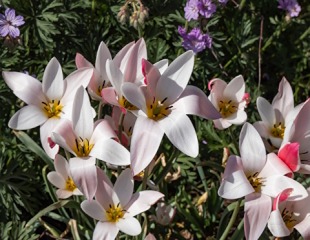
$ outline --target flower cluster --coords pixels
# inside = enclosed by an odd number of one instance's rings
[[[212,0],[188,0],[184,9],[185,13],[185,17],[187,21],[194,20],[198,20],[199,16],[206,18],[210,18],[216,11],[216,6],[213,2],[212,4]]]
[[[298,0],[279,0],[279,4],[278,8],[283,10],[286,11],[289,17],[297,17],[299,14],[301,10],[301,8],[297,1]]]

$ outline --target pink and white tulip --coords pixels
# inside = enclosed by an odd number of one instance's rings
[[[268,227],[272,234],[276,237],[282,237],[289,236],[295,228],[301,234],[304,239],[310,239],[310,207],[309,203],[310,199],[310,196],[302,200],[298,201],[288,201],[288,198],[292,190],[293,189],[289,188],[282,191],[273,201],[273,205],[269,220],[268,221]],[[310,191],[308,188],[308,195]]]
[[[157,201],[165,196],[159,192],[150,190],[142,191],[133,194],[134,184],[133,178],[130,169],[126,169],[120,174],[115,183],[114,186],[102,170],[98,168],[97,170],[98,184],[98,188],[95,196],[95,200],[86,200],[81,203],[82,210],[87,214],[98,221],[93,234],[93,240],[115,239],[119,231],[121,231],[131,236],[135,236],[141,233],[141,226],[138,220],[134,216],[146,211]]]
[[[18,130],[25,130],[40,126],[40,137],[42,146],[48,155],[53,159],[58,152],[59,146],[51,144],[50,138],[52,131],[62,118],[71,120],[73,99],[77,90],[80,86],[86,87],[88,84],[92,75],[93,70],[89,68],[83,68],[72,73],[64,79],[61,67],[56,58],[52,58],[47,65],[43,75],[42,83],[38,80],[27,74],[16,72],[3,72],[3,77],[8,86],[13,90],[14,94],[28,105],[17,111],[9,121],[9,127]]]
[[[149,65],[146,72],[144,72],[147,84],[140,87],[133,83],[127,83],[123,84],[122,90],[126,99],[138,108],[137,117],[132,136],[130,149],[131,155],[131,166],[134,176],[144,170],[152,160],[158,149],[164,134],[165,133],[174,146],[187,155],[195,158],[198,154],[198,142],[195,130],[189,118],[186,114],[191,114],[210,119],[215,119],[221,116],[202,91],[196,87],[187,85],[193,69],[194,61],[194,54],[191,50],[180,56],[171,63],[165,71],[161,74],[158,68],[145,60],[143,64]]]
[[[245,196],[245,212],[244,216],[245,232],[246,239],[258,239],[266,226],[271,210],[272,201],[271,197],[275,198],[280,192],[287,188],[292,188],[293,190],[290,196],[290,200],[299,200],[307,197],[308,193],[300,183],[284,175],[292,171],[279,159],[275,153],[271,153],[266,156],[266,151],[262,140],[259,134],[251,124],[245,122],[240,134],[239,146],[241,158],[233,155],[229,157],[224,173],[221,185],[218,191],[219,196],[228,199],[237,199]]]
[[[56,192],[58,198],[63,199],[68,198],[73,195],[82,195],[82,194],[77,187],[72,177],[67,160],[60,155],[56,154],[54,162],[55,169],[56,171],[49,172],[47,175],[48,180],[55,186],[59,189]]]
[[[248,102],[249,97],[247,93],[245,93],[245,85],[243,77],[240,75],[230,81],[228,84],[224,81],[220,79],[215,79],[211,80],[208,86],[210,91],[209,99],[215,107],[221,114],[221,118],[213,120],[215,127],[219,129],[224,129],[229,127],[233,124],[239,125],[244,123],[247,119],[247,115],[244,109]]]

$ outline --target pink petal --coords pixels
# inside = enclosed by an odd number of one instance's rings
[[[145,90],[146,92],[145,86],[137,86],[136,84],[132,83],[124,83],[122,87],[122,91],[126,99],[132,104],[146,113],[147,111],[146,107],[146,103]]]
[[[278,93],[277,94],[274,98],[272,102],[272,106],[276,109],[277,109],[284,115],[282,116],[287,116],[289,112],[293,110],[294,106],[294,98],[292,89],[289,83],[286,79],[287,78],[283,77],[279,85]]]
[[[286,188],[288,189],[284,189],[282,192],[281,191],[278,195],[273,201],[272,209],[273,211],[278,209],[279,204],[282,202],[286,201],[291,194],[293,190],[293,188]]]
[[[80,206],[81,206],[82,210],[88,215],[93,218],[100,221],[105,221],[106,219],[105,212],[106,212],[99,203],[95,200],[90,199],[82,202]]]
[[[58,189],[56,192],[57,197],[60,199],[66,199],[72,196],[74,194],[72,193],[74,192],[63,189]]]
[[[27,74],[16,72],[9,72],[3,71],[2,74],[4,79],[6,83],[16,96],[26,103],[35,105],[39,107],[43,104],[41,103],[46,101],[46,99],[45,95],[42,90],[42,84],[38,80]]]
[[[68,179],[69,176],[71,176],[71,174],[69,174],[69,165],[66,159],[60,155],[58,153],[55,157],[54,164],[56,172],[60,174],[65,180]]]
[[[223,96],[225,96],[225,98],[238,102],[241,102],[244,95],[245,89],[244,79],[243,79],[242,75],[238,75],[238,76],[232,79],[228,84],[225,89],[223,93]]]
[[[114,106],[120,106],[118,100],[117,101],[118,97],[118,96],[114,88],[115,87],[109,87],[102,89],[101,94],[103,100]]]
[[[62,101],[65,105],[68,102],[73,101],[73,100],[75,96],[76,92],[81,85],[85,88],[87,87],[90,81],[93,74],[93,69],[91,68],[82,68],[73,72],[65,78],[64,82],[65,84],[65,92]]]
[[[101,120],[95,122],[96,125],[94,130],[90,141],[95,143],[101,140],[103,140],[113,138],[117,138],[117,136],[115,132],[112,128],[109,122],[105,119],[101,119]]]
[[[268,227],[273,236],[278,237],[282,237],[289,236],[292,231],[288,229],[284,221],[283,220],[281,212],[278,210],[276,210],[271,212],[270,217],[268,221]]]
[[[102,139],[97,142],[96,142],[91,151],[89,154],[91,156],[98,158],[98,159],[114,165],[121,166],[125,166],[130,164],[130,154],[126,148],[116,141],[112,139]]]
[[[266,160],[266,152],[264,144],[260,136],[254,127],[249,123],[245,123],[242,128],[241,132],[240,133],[239,145],[240,153],[242,160],[244,170],[246,174],[246,175],[251,174],[258,172],[260,172],[265,164]]]
[[[72,118],[73,126],[75,133],[80,137],[84,139],[87,138],[89,141],[91,137],[93,132],[94,127],[93,122],[92,109],[88,95],[85,89],[81,86],[77,91],[74,101],[73,108],[73,114]]]
[[[157,122],[145,117],[141,116],[137,118],[137,120],[133,132],[131,142],[130,152],[131,156],[131,167],[134,175],[138,174],[147,167],[152,160],[156,153],[158,149],[164,134],[163,130],[162,130]]]
[[[255,191],[245,175],[240,157],[232,155],[228,159],[225,169],[223,178],[220,187],[218,191],[218,195],[226,199],[237,199],[245,196]]]
[[[144,83],[146,84],[148,89],[153,96],[155,96],[157,83],[161,75],[159,71],[155,66],[145,59],[142,59],[142,70],[144,77]]]
[[[269,153],[267,156],[267,160],[265,165],[259,174],[259,177],[267,177],[277,175],[285,175],[289,173],[291,173],[291,169],[274,153]]]
[[[57,124],[60,122],[58,118],[49,118],[45,123],[41,125],[40,130],[40,137],[42,146],[44,150],[50,158],[54,159],[59,150],[59,146],[55,144],[52,148],[50,145],[49,138],[50,140],[51,136],[52,132]]]
[[[245,197],[244,216],[244,225],[245,237],[250,240],[259,239],[267,224],[268,219],[271,211],[271,198],[268,196],[261,194],[257,193],[253,193]]]
[[[278,153],[278,157],[294,172],[298,171],[300,167],[299,149],[299,143],[295,142],[296,143],[287,143],[283,146],[281,148]]]
[[[156,91],[156,95],[157,99],[162,100],[167,98],[166,103],[168,105],[172,104],[177,100],[184,90],[191,76],[194,64],[194,53],[191,51],[187,51],[174,60],[168,67],[159,80],[157,86]]]
[[[106,63],[106,70],[107,76],[111,83],[118,95],[122,94],[121,93],[121,87],[124,81],[123,76],[123,74],[120,69],[116,66],[114,62],[110,60],[107,60]]]
[[[186,114],[196,115],[203,118],[208,119],[216,119],[221,118],[220,114],[213,105],[207,97],[203,92],[203,91],[198,88],[194,86],[186,86],[186,87],[180,96],[178,100],[174,103],[173,104],[174,108],[178,110],[178,111],[182,111]]]
[[[125,214],[125,217],[131,216],[132,217],[137,215],[148,210],[149,208],[161,198],[165,196],[161,193],[156,191],[150,190],[144,190],[146,191],[137,192],[133,194],[131,199],[128,204],[124,207],[127,210]]]
[[[72,176],[74,182],[79,189],[85,196],[88,200],[93,198],[97,189],[97,172],[95,164],[96,160],[95,158],[89,158],[85,159],[77,158],[71,158],[69,161],[70,169]]]
[[[134,185],[134,183],[132,173],[130,169],[128,168],[127,168],[120,174],[116,181],[114,185],[114,190],[120,202],[121,206],[125,206],[128,203],[132,196]]]
[[[98,222],[93,233],[93,240],[106,240],[111,239],[111,240],[116,238],[119,231],[119,230],[115,223],[107,222]]]
[[[193,157],[193,158],[197,157],[199,150],[197,135],[192,123],[188,117],[188,116],[181,112],[172,111],[168,116],[158,121],[158,123],[174,146],[178,148],[182,152],[189,156]]]
[[[90,63],[82,54],[78,53],[76,53],[75,62],[78,69],[86,67],[93,68],[93,64]]]
[[[43,77],[42,84],[43,91],[49,99],[50,101],[53,100],[60,100],[62,97],[64,92],[64,88],[63,75],[61,67],[57,59],[54,56],[49,62],[45,69]]]
[[[136,218],[130,217],[122,219],[120,219],[117,223],[116,221],[116,225],[120,230],[121,231],[128,235],[132,236],[136,236],[140,234],[142,230],[139,222]]]
[[[44,114],[43,110],[34,105],[27,105],[15,113],[10,120],[8,124],[9,128],[20,130],[24,130],[31,129],[40,125],[41,125],[48,120],[48,117]]]

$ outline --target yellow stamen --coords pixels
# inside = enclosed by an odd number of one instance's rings
[[[272,127],[271,132],[272,136],[274,136],[274,137],[283,139],[284,135],[285,128],[284,123],[283,125],[280,121],[278,124],[274,124],[273,129]]]
[[[119,99],[118,100],[118,101],[120,105],[121,106],[126,109],[131,110],[138,110],[138,108],[132,104],[123,96]]]
[[[147,106],[147,114],[148,118],[150,118],[157,121],[165,117],[171,113],[171,108],[173,107],[172,105],[168,106],[164,105],[164,102],[168,99],[166,98],[165,98],[161,101],[157,100],[154,98],[152,103]]]
[[[250,183],[255,190],[257,192],[261,192],[261,187],[265,185],[263,184],[265,180],[261,177],[258,177],[258,172],[255,173],[247,177]]]
[[[92,149],[94,145],[95,144],[90,144],[89,140],[87,138],[83,139],[84,138],[80,138],[75,140],[76,145],[76,149],[75,147],[74,151],[78,157],[85,157],[89,156],[89,154]]]
[[[48,117],[48,118],[57,117],[55,118],[60,118],[62,111],[63,106],[61,105],[59,100],[53,100],[49,102],[42,102],[44,112],[45,112]]]
[[[77,188],[72,178],[68,177],[68,179],[66,181],[66,185],[65,189],[72,192]]]
[[[111,222],[118,222],[119,220],[119,219],[123,218],[124,214],[125,214],[125,210],[123,210],[121,206],[120,205],[120,204],[115,205],[117,206],[113,205],[114,206],[110,205],[109,204],[110,209],[106,211],[106,216],[108,221]]]
[[[219,111],[222,116],[222,118],[226,118],[228,117],[237,111],[237,107],[238,105],[234,102],[232,100],[224,101],[221,100],[218,104],[219,108]]]
[[[285,208],[284,208],[281,215],[282,215],[283,220],[288,229],[292,229],[296,224],[296,220],[293,217],[293,212],[289,211]]]

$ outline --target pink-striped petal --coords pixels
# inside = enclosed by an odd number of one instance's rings
[[[242,75],[238,75],[229,82],[224,90],[223,95],[226,98],[237,102],[241,102],[243,98],[245,90],[245,84]]]
[[[114,185],[114,190],[119,200],[120,205],[123,206],[127,205],[127,204],[131,198],[133,193],[134,183],[132,173],[130,169],[128,168],[127,168],[120,174],[116,181]]]
[[[93,198],[97,189],[97,172],[95,164],[96,160],[96,159],[91,157],[89,158],[71,158],[69,161],[70,171],[72,175],[73,180],[75,184],[78,188],[85,196],[88,200]]]
[[[174,60],[168,67],[159,80],[157,86],[156,91],[156,95],[157,99],[162,100],[167,98],[166,103],[168,105],[173,104],[177,100],[184,90],[191,76],[194,64],[194,55],[193,51],[187,51]]]
[[[78,53],[76,53],[75,62],[78,69],[86,67],[92,68],[94,67],[93,64],[88,61],[82,54]]]
[[[266,164],[265,165],[259,174],[259,177],[261,177],[265,178],[271,176],[277,175],[281,175],[283,176],[287,174],[291,173],[291,169],[274,153],[268,153],[267,156]]]
[[[48,117],[44,114],[43,110],[34,105],[27,105],[15,113],[10,120],[8,124],[9,128],[20,130],[24,130],[31,129],[40,125],[41,125],[48,120]]]
[[[96,60],[95,65],[96,69],[100,72],[101,77],[107,81],[109,79],[106,73],[106,63],[108,59],[112,60],[112,57],[110,52],[108,48],[104,42],[101,42],[98,48],[96,56]]]
[[[49,99],[50,101],[53,100],[59,100],[62,98],[64,91],[63,73],[62,72],[61,66],[56,58],[55,57],[51,59],[46,67],[43,75],[42,86],[43,91]]]
[[[81,203],[81,207],[84,212],[91,217],[97,220],[101,221],[105,221],[106,219],[106,217],[105,212],[106,212],[98,202],[98,201],[90,199],[88,200],[86,200]]]
[[[249,240],[259,239],[267,224],[271,211],[271,198],[268,196],[261,194],[257,193],[253,193],[245,197],[244,216],[244,226],[245,238]]]
[[[124,81],[123,76],[123,74],[120,69],[116,66],[114,62],[110,60],[107,60],[106,63],[106,72],[107,76],[111,83],[118,95],[121,94],[121,87]]]
[[[72,175],[70,174],[69,173],[69,164],[65,158],[58,154],[55,156],[54,165],[56,172],[60,174],[65,180]]]
[[[141,116],[138,117],[134,127],[131,142],[130,152],[131,156],[131,167],[134,175],[138,174],[147,167],[152,160],[156,153],[158,149],[164,134],[164,131],[162,130],[157,122],[145,117]]]
[[[116,106],[120,107],[120,105],[117,99],[119,98],[119,97],[114,88],[115,87],[108,87],[103,89],[102,89],[101,93],[102,99],[113,106]]]
[[[300,167],[299,149],[299,143],[295,142],[296,143],[287,143],[283,146],[280,149],[278,153],[278,157],[294,172],[298,171]]]
[[[95,197],[96,199],[105,210],[109,209],[110,207],[109,205],[114,203],[112,199],[113,194],[115,194],[114,192],[113,185],[108,177],[103,170],[98,167],[97,168],[97,179],[98,183],[97,186],[97,190],[95,194]]]
[[[52,132],[59,122],[60,122],[58,118],[49,118],[46,122],[41,125],[40,130],[40,137],[42,146],[44,150],[50,158],[54,159],[59,150],[59,146],[57,144],[52,147],[51,146],[49,140],[51,138]]]

